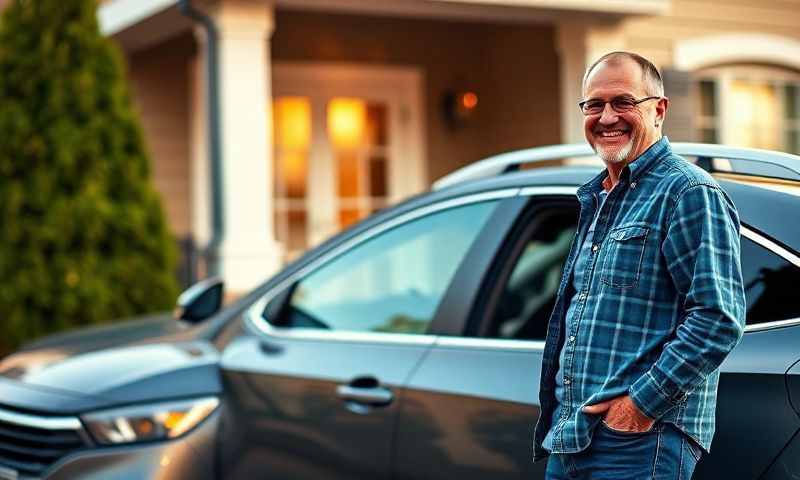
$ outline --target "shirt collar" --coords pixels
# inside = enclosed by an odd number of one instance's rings
[[[668,137],[662,136],[659,140],[652,145],[638,157],[627,165],[623,170],[623,174],[626,170],[630,171],[629,177],[631,181],[635,181],[656,164],[660,160],[672,152]]]
[[[662,136],[659,140],[652,145],[637,158],[624,167],[620,175],[620,180],[625,180],[636,181],[662,158],[668,155],[672,152],[668,137]],[[580,187],[578,193],[596,193],[603,189],[602,183],[608,175],[608,171],[604,169],[598,175]]]

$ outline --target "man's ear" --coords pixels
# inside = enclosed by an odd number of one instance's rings
[[[658,102],[656,106],[656,125],[663,126],[664,121],[666,117],[666,113],[668,109],[669,105],[669,97],[662,97]]]

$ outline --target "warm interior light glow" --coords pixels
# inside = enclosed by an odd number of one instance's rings
[[[291,198],[301,198],[305,196],[307,172],[307,155],[303,152],[284,152],[280,154],[280,159],[282,175],[281,180],[285,187],[285,195]]]
[[[356,197],[367,194],[362,187],[361,177],[364,173],[363,168],[357,154],[353,152],[340,152],[337,156],[337,163],[338,167],[337,171],[338,189],[337,187],[339,197]]]
[[[772,149],[776,150],[781,148],[781,132],[777,123],[780,116],[780,108],[775,87],[772,85],[742,80],[732,81],[731,94],[733,108],[732,115],[732,143],[739,146]]]
[[[462,104],[464,108],[468,109],[472,109],[476,107],[478,103],[478,98],[476,94],[472,92],[467,92],[462,95]]]
[[[275,143],[279,148],[296,150],[309,148],[311,141],[311,108],[309,100],[303,97],[281,97],[275,101],[274,106],[275,128]]]
[[[305,194],[307,174],[307,162],[311,141],[311,107],[310,100],[305,97],[280,97],[274,101],[274,119],[276,154],[276,191],[285,196],[292,198],[303,198]]]
[[[357,148],[362,144],[365,131],[366,105],[364,101],[358,99],[346,98],[333,98],[328,105],[328,130],[332,143],[335,148],[347,149]]]

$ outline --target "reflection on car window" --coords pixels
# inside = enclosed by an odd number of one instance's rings
[[[406,333],[425,333],[453,275],[497,203],[497,201],[479,203],[446,210],[406,223],[364,243],[359,245],[301,280],[292,296],[288,313],[288,326],[336,329],[337,330]]]
[[[537,216],[538,226],[530,233],[505,285],[500,299],[497,305],[487,336],[493,338],[544,340],[548,320],[553,307],[564,263],[568,255],[571,242],[576,229],[577,216],[575,210],[565,209],[545,212]]]
[[[779,256],[743,236],[741,240],[742,252],[742,267],[747,303],[747,325],[797,318],[800,317],[800,301],[795,290],[800,282],[800,269]]]

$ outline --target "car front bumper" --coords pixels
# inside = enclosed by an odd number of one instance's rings
[[[187,479],[198,480],[213,479],[217,477],[217,468],[215,458],[215,442],[220,415],[219,409],[192,430],[180,438],[168,441],[125,446],[97,448],[73,453],[59,460],[44,474],[43,480],[136,480]]]

